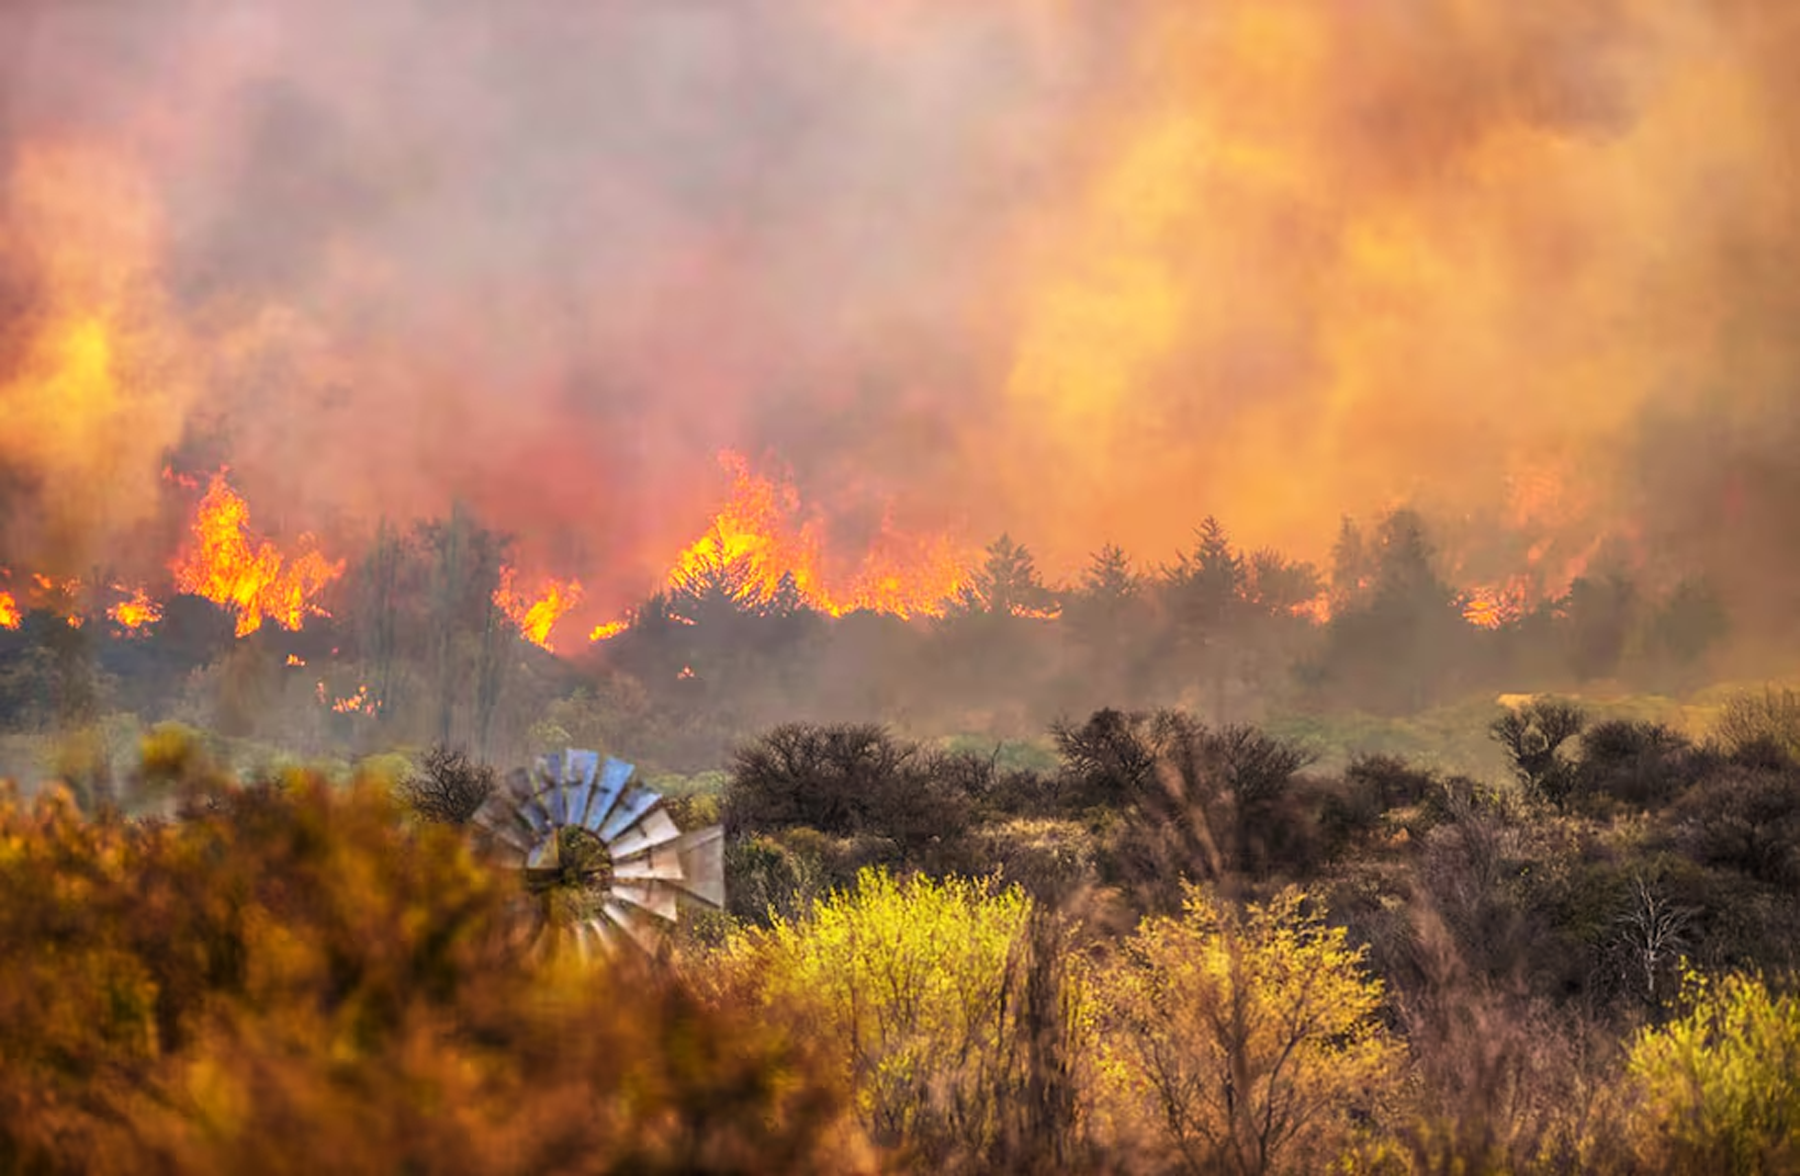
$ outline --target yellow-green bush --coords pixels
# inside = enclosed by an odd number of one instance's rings
[[[1631,1049],[1629,1071],[1639,1084],[1642,1106],[1636,1135],[1648,1166],[1676,1170],[1741,1173],[1791,1171],[1800,1163],[1800,997],[1772,992],[1761,979],[1737,975],[1714,981],[1690,974],[1684,989],[1685,1014],[1665,1025],[1642,1031]]]
[[[1356,1150],[1389,1109],[1403,1053],[1376,1018],[1383,987],[1364,970],[1364,950],[1348,946],[1342,928],[1329,928],[1299,890],[1286,890],[1267,904],[1238,909],[1192,886],[1179,916],[1147,919],[1125,943],[1121,960],[1101,981],[1103,1096],[1116,1151],[1140,1150],[1135,1167],[1200,1173],[1318,1171]]]
[[[924,1166],[996,1164],[1002,1155],[1016,1156],[1020,1135],[1069,1128],[1070,1106],[1024,1130],[1015,1116],[1028,1113],[1033,1091],[1052,1101],[1060,1092],[1046,1090],[1045,1069],[1065,1075],[1074,1058],[1068,1026],[1080,1018],[1081,987],[1049,949],[1022,892],[963,879],[936,881],[920,876],[902,882],[872,868],[860,873],[856,888],[818,900],[809,917],[734,934],[719,958],[724,983],[738,985],[775,1017],[822,1044],[853,1088],[858,1116],[873,1139]]]

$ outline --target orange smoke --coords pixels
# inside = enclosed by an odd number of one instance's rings
[[[544,582],[535,598],[525,596],[515,589],[516,569],[503,566],[500,575],[500,584],[493,594],[493,602],[518,628],[526,639],[548,651],[555,650],[549,638],[552,630],[559,620],[579,604],[583,596],[583,588],[579,581],[549,579]]]
[[[120,585],[115,585],[115,590],[128,595],[128,599],[111,606],[107,611],[107,616],[122,626],[128,633],[137,634],[162,620],[163,614],[161,605],[154,601],[143,588],[127,589]]]
[[[241,637],[257,631],[267,617],[288,630],[299,630],[308,615],[329,616],[317,601],[324,590],[344,573],[344,561],[330,562],[311,545],[311,536],[301,536],[299,554],[285,557],[270,541],[252,544],[247,503],[230,487],[222,473],[214,476],[193,522],[194,545],[180,555],[171,566],[179,590],[206,598],[237,613],[236,633]]]

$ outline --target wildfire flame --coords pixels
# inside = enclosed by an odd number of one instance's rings
[[[1516,622],[1524,616],[1533,592],[1529,576],[1519,576],[1504,584],[1475,587],[1465,595],[1462,612],[1463,618],[1470,624],[1487,629],[1498,629],[1508,624]]]
[[[345,714],[362,714],[372,716],[376,714],[380,707],[380,702],[370,696],[368,685],[364,684],[359,686],[353,695],[335,700],[330,707],[334,713]],[[323,694],[323,686],[321,682],[321,697]]]
[[[111,606],[107,611],[108,617],[118,623],[130,634],[138,634],[163,619],[162,606],[152,599],[145,588],[128,589],[121,585],[114,585],[115,590],[127,595],[127,599]]]
[[[616,620],[598,625],[591,631],[589,638],[590,642],[603,642],[619,635],[629,628],[629,621]]]
[[[895,526],[890,515],[848,576],[830,577],[825,572],[823,525],[817,518],[803,519],[799,493],[789,482],[778,482],[753,471],[744,456],[728,450],[720,454],[720,463],[732,476],[732,493],[704,534],[679,555],[666,579],[671,587],[684,586],[720,567],[739,569],[745,577],[738,593],[746,599],[770,599],[788,579],[806,605],[834,617],[866,609],[898,616],[941,615],[971,579],[967,565],[948,536],[907,534]]]
[[[15,630],[19,628],[22,622],[22,616],[15,598],[10,592],[0,591],[0,628]]]
[[[1325,625],[1331,620],[1332,612],[1331,595],[1329,591],[1323,591],[1311,599],[1301,602],[1290,607],[1289,612],[1294,617],[1307,620],[1316,625]]]
[[[527,597],[515,588],[516,568],[502,567],[500,574],[500,583],[492,598],[495,605],[515,624],[526,639],[548,651],[554,651],[549,635],[557,622],[580,603],[584,593],[580,581],[549,579],[544,581],[536,598]]]
[[[345,562],[330,562],[311,545],[311,536],[302,536],[300,553],[289,559],[266,540],[254,546],[250,537],[248,506],[220,474],[214,476],[197,513],[192,529],[197,545],[181,554],[172,566],[177,587],[231,609],[237,614],[236,634],[241,637],[257,631],[267,617],[288,630],[299,630],[308,615],[329,616],[317,602],[324,589],[343,574]]]

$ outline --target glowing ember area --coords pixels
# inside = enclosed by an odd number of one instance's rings
[[[355,693],[347,697],[336,699],[332,704],[331,709],[335,713],[352,715],[359,714],[374,716],[380,708],[380,702],[370,696],[369,689],[366,684],[359,686]]]
[[[736,594],[746,601],[773,599],[788,580],[805,604],[834,617],[865,609],[899,616],[940,615],[970,581],[967,563],[946,535],[910,535],[895,527],[890,516],[845,576],[828,576],[824,568],[846,562],[825,551],[823,522],[816,518],[803,518],[799,494],[793,486],[755,473],[741,455],[728,451],[719,455],[722,466],[732,474],[732,495],[703,535],[679,555],[666,580],[675,589],[702,583],[724,570],[742,579],[734,582]]]
[[[22,622],[22,617],[15,598],[10,592],[0,591],[0,628],[15,630],[19,628]]]
[[[579,581],[545,580],[535,597],[527,597],[515,588],[517,573],[513,567],[502,567],[499,586],[493,594],[493,602],[515,624],[526,639],[551,652],[554,648],[550,640],[551,631],[560,619],[580,603],[584,591]]]
[[[290,630],[300,630],[307,615],[329,616],[317,602],[324,589],[341,576],[346,563],[329,561],[312,546],[309,536],[302,536],[300,553],[286,557],[270,542],[252,543],[247,504],[219,474],[214,476],[192,524],[196,543],[171,565],[178,588],[233,610],[237,616],[236,635],[243,637],[258,630],[267,618]]]
[[[32,574],[31,579],[35,590],[36,606],[62,615],[70,628],[79,629],[85,624],[86,617],[77,607],[85,586],[80,578],[57,579],[41,574]]]
[[[130,634],[139,634],[162,619],[163,615],[162,607],[150,597],[144,588],[128,589],[115,584],[115,590],[127,594],[128,598],[110,607],[107,611],[108,617],[119,624]]]
[[[1497,629],[1521,619],[1525,612],[1528,596],[1526,586],[1516,580],[1508,585],[1483,587],[1471,590],[1465,597],[1462,612],[1464,619],[1478,628]]]
[[[590,642],[600,642],[608,640],[626,631],[629,627],[629,622],[616,620],[598,625],[591,632],[589,638]]]
[[[1307,620],[1317,625],[1326,625],[1331,619],[1331,596],[1327,590],[1308,600],[1291,606],[1289,611],[1292,616]]]
[[[294,654],[288,654],[285,665],[292,667],[303,667],[307,665],[306,660]]]

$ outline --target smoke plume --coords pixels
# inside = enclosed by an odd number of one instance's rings
[[[225,14],[193,0],[23,0],[0,16],[0,554],[81,570],[95,561],[153,560],[164,466],[226,464],[274,526],[350,535],[459,501],[513,533],[537,569],[582,576],[598,610],[641,595],[717,508],[722,447],[789,469],[804,500],[847,545],[886,522],[984,540],[1005,527],[1063,573],[1106,540],[1164,559],[1212,512],[1245,542],[1322,558],[1340,518],[1415,503],[1444,521],[1448,559],[1476,575],[1514,540],[1576,571],[1601,545],[1677,575],[1706,571],[1752,616],[1793,617],[1796,555],[1795,282],[1800,214],[1792,111],[1800,18],[1745,0],[1614,0],[1477,6],[1448,0],[1006,0],[616,0],[592,5],[246,0]]]

